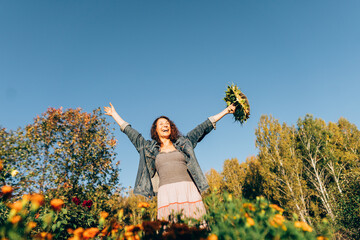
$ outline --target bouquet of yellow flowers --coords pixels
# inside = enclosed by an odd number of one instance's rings
[[[230,85],[232,86],[228,86],[226,92],[225,91],[226,96],[225,96],[224,100],[227,104],[227,106],[234,104],[236,108],[235,112],[233,113],[235,120],[235,121],[239,121],[242,125],[250,116],[250,107],[249,102],[246,96],[240,90],[236,85],[232,84]]]

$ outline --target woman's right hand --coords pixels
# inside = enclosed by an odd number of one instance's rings
[[[116,113],[116,111],[112,104],[111,103],[110,101],[110,107],[104,107],[105,115],[113,116],[114,117]]]

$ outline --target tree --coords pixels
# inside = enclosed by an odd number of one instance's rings
[[[255,132],[256,138],[256,145],[259,149],[259,161],[262,167],[264,179],[264,193],[269,199],[296,212],[300,217],[302,221],[310,222],[307,198],[309,196],[302,177],[303,165],[301,159],[299,159],[296,153],[296,131],[294,127],[290,127],[283,123],[282,125],[275,119],[271,116],[262,116],[260,120],[259,125]]]
[[[246,165],[240,165],[238,159],[234,158],[230,159],[228,159],[224,161],[222,174],[224,183],[224,188],[235,196],[240,197],[242,196],[242,186],[244,182],[246,169]]]
[[[206,171],[205,175],[207,179],[208,185],[209,183],[209,188],[210,192],[212,192],[216,190],[221,190],[223,187],[223,180],[221,174],[216,171],[216,170],[212,168],[207,172]]]
[[[334,221],[335,219],[333,202],[335,200],[331,194],[329,185],[331,176],[327,170],[327,166],[330,166],[334,164],[334,158],[329,157],[329,140],[331,137],[331,132],[328,130],[324,121],[320,119],[314,119],[312,115],[306,115],[304,119],[298,119],[298,145],[299,151],[304,162],[305,175],[314,190],[315,195],[319,198],[326,215],[327,215]]]
[[[69,109],[65,111],[61,109],[49,108],[45,113],[35,118],[34,122],[26,127],[24,133],[19,133],[21,141],[19,144],[22,150],[26,150],[27,154],[18,160],[19,164],[19,171],[26,177],[26,181],[23,185],[23,192],[41,192],[43,193],[52,192],[55,196],[59,194],[69,197],[97,191],[101,189],[108,194],[117,187],[118,181],[118,171],[117,167],[114,163],[115,157],[114,150],[116,143],[108,128],[109,125],[102,116],[99,109],[95,110],[91,113],[81,112],[81,109]]]
[[[245,163],[246,167],[246,171],[243,185],[242,190],[243,196],[247,199],[252,200],[256,199],[257,196],[261,196],[264,195],[264,190],[263,186],[264,182],[264,177],[262,176],[262,172],[261,165],[257,157],[256,156],[252,156],[247,158]]]

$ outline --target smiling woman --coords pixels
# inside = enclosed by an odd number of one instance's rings
[[[110,102],[110,107],[104,107],[105,114],[113,117],[119,125],[121,129],[128,137],[140,154],[140,161],[134,189],[134,193],[143,195],[151,198],[157,194],[158,198],[158,219],[170,220],[171,215],[180,213],[186,217],[200,219],[206,212],[201,196],[201,192],[205,191],[209,186],[196,158],[194,149],[199,142],[216,126],[216,122],[229,113],[234,113],[236,107],[232,104],[219,113],[210,117],[191,131],[185,136],[181,135],[176,126],[170,119],[164,116],[158,117],[153,123],[151,129],[151,136],[152,140],[146,140],[128,123],[123,120],[115,110]]]

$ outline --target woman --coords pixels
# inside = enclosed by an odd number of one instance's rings
[[[199,219],[205,214],[205,208],[200,194],[209,187],[202,171],[195,156],[194,149],[198,142],[200,142],[206,134],[216,127],[216,122],[229,113],[234,113],[235,109],[234,105],[229,106],[219,113],[210,117],[191,131],[185,136],[181,136],[175,124],[169,118],[162,116],[156,119],[152,125],[151,130],[151,138],[154,140],[145,140],[141,135],[119,116],[112,104],[110,102],[110,107],[104,107],[105,114],[113,117],[115,121],[119,124],[121,130],[128,136],[140,155],[140,161],[134,189],[134,194],[139,194],[151,198],[157,193],[158,199],[158,219],[163,219],[168,220],[170,214],[182,213],[185,217],[189,217]]]

